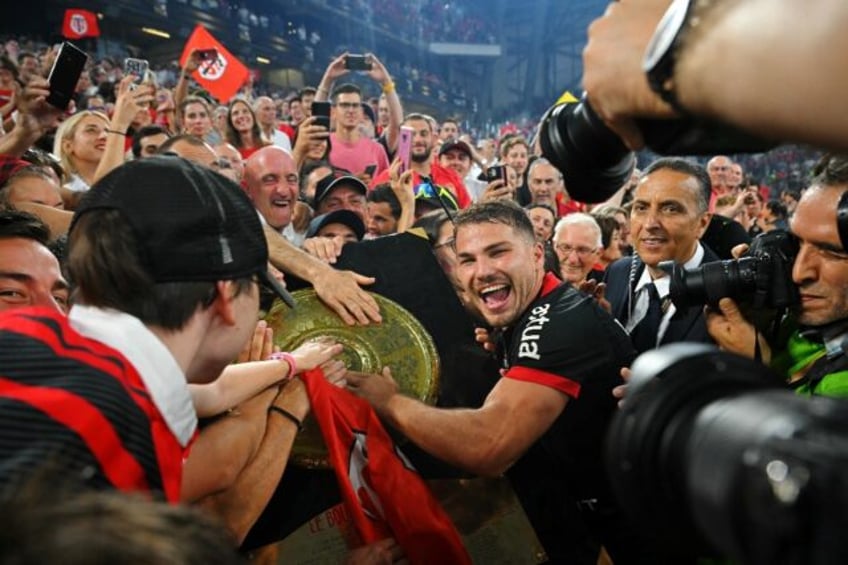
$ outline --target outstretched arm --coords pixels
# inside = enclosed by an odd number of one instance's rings
[[[565,407],[568,399],[563,393],[541,385],[508,378],[500,378],[480,409],[445,409],[433,407],[399,393],[397,385],[387,367],[380,376],[348,372],[346,378],[352,392],[367,399],[381,416],[417,445],[432,455],[449,463],[480,475],[495,476],[502,474],[549,428]]]

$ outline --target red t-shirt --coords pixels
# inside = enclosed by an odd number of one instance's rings
[[[458,205],[460,209],[468,208],[472,201],[463,182],[459,176],[454,170],[443,167],[435,163],[431,163],[430,179],[436,185],[447,188],[456,196]],[[389,171],[385,170],[374,178],[371,182],[369,189],[373,189],[377,185],[389,182]],[[413,185],[416,186],[421,183],[421,177],[417,172],[413,172]]]
[[[560,218],[569,214],[577,212],[586,212],[586,208],[585,204],[572,200],[564,201],[565,195],[559,192],[556,197],[557,209],[557,217]]]
[[[282,123],[278,125],[278,130],[286,134],[289,138],[292,145],[294,145],[295,141],[295,130],[291,126],[287,124]]]

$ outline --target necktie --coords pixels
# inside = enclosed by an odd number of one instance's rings
[[[656,347],[658,331],[662,317],[661,301],[654,283],[648,283],[645,288],[647,289],[649,298],[649,304],[647,312],[643,319],[634,327],[631,333],[631,339],[636,350],[639,354]]]

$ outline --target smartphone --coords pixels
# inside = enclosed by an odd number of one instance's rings
[[[61,45],[48,78],[50,86],[50,93],[46,100],[51,105],[62,110],[67,108],[72,98],[78,81],[84,69],[88,57],[86,53],[69,43],[65,42]]]
[[[126,58],[124,62],[124,74],[127,75],[131,74],[135,76],[131,88],[134,88],[143,83],[146,77],[149,66],[148,61],[143,59]]]
[[[373,165],[369,165],[365,168],[364,173],[370,176],[373,176],[375,171],[376,171],[376,164],[371,164]]]
[[[398,144],[397,156],[402,162],[400,173],[410,169],[410,164],[412,144],[414,129],[407,126],[401,126]]]
[[[365,55],[347,55],[345,59],[345,68],[349,70],[360,71],[368,71],[372,70],[372,64],[369,57]]]
[[[328,102],[313,101],[311,109],[312,114],[315,118],[315,124],[324,126],[329,132],[330,124],[330,112],[331,104]]]
[[[501,165],[496,165],[486,169],[486,181],[490,183],[497,180],[503,180],[505,187],[507,184],[507,179],[506,170],[505,166]]]

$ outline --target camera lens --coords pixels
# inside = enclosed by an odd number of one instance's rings
[[[726,260],[703,264],[701,267],[689,270],[683,268],[671,261],[661,262],[659,267],[671,275],[670,290],[670,298],[677,308],[685,309],[695,305],[707,304],[715,307],[722,297],[738,297],[747,295],[756,289],[756,279],[757,259],[750,257],[744,257],[737,260]]]
[[[711,552],[710,546],[696,530],[686,483],[688,461],[693,449],[700,449],[691,440],[693,426],[703,407],[718,399],[753,390],[779,387],[778,379],[763,366],[748,359],[721,352],[705,344],[679,343],[646,352],[633,363],[628,396],[611,424],[606,445],[607,468],[616,497],[637,524],[643,525],[645,535],[654,539],[665,552],[675,556],[706,556]]]
[[[614,132],[607,127],[585,99],[577,103],[568,103],[557,105],[548,110],[541,120],[539,139],[543,155],[562,173],[566,189],[571,197],[580,202],[595,203],[607,200],[628,181],[635,164],[635,156]]]

